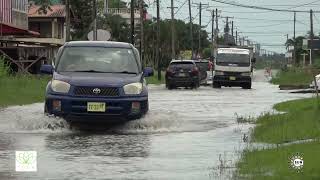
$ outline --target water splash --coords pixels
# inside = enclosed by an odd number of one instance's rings
[[[49,117],[44,115],[43,110],[43,103],[36,103],[36,104],[21,106],[14,106],[6,108],[1,111],[0,122],[0,132],[7,132],[22,133],[26,132],[30,133],[55,132],[68,131],[69,129],[68,123],[66,123],[63,119],[54,117]]]

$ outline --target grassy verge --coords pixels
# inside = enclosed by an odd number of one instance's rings
[[[44,99],[45,90],[48,80],[49,82],[49,77],[45,77],[25,76],[8,76],[6,77],[1,77],[0,80],[0,107],[4,107],[12,105],[20,105],[33,103],[38,102],[42,102]]]
[[[286,71],[279,71],[277,75],[270,81],[274,84],[285,85],[308,85],[312,82],[313,78],[313,74],[309,71],[301,68],[291,68]]]
[[[160,84],[164,84],[165,82],[165,72],[162,72],[161,75],[161,79],[159,82],[158,77],[158,73],[156,72],[154,72],[154,75],[150,77],[148,77],[146,78],[147,84],[155,84],[159,85]]]
[[[243,152],[241,161],[237,165],[239,174],[250,179],[301,179],[301,177],[307,177],[311,178],[320,177],[320,166],[317,165],[320,160],[320,156],[315,157],[320,151],[320,110],[317,105],[315,98],[309,98],[280,103],[274,106],[275,109],[279,111],[285,111],[285,114],[266,114],[260,117],[256,121],[257,125],[251,134],[253,142],[259,142],[275,144],[281,144],[300,140],[315,139],[315,142],[282,146],[276,149],[254,150],[247,150]],[[297,173],[289,168],[288,159],[291,155],[297,153],[302,153],[306,164],[303,169],[303,173]]]
[[[274,115],[270,114],[266,114],[258,118],[257,125],[253,132],[252,136],[254,141],[260,142],[273,143],[275,144],[289,142],[299,140],[307,139],[320,138],[320,111],[316,104],[316,99],[312,98],[308,99],[304,99],[286,102],[275,105],[274,108],[279,111],[284,111],[288,113]]]
[[[317,142],[289,145],[291,146],[286,146],[275,149],[262,150],[244,151],[241,161],[238,164],[239,170],[238,168],[239,179],[251,179],[258,180],[262,179],[275,180],[279,180],[286,179],[290,180],[313,179],[319,179],[320,175],[320,169],[319,164],[320,160],[320,156],[318,155],[320,151],[320,143],[318,140]],[[301,172],[298,172],[293,169],[289,167],[289,159],[297,153],[302,154],[304,162],[304,166]]]

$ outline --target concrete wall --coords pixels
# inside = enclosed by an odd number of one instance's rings
[[[12,10],[12,24],[15,26],[20,27],[18,28],[28,29],[28,17],[26,13],[20,11]]]

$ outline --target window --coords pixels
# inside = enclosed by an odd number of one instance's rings
[[[132,50],[123,48],[115,48],[93,47],[66,47],[63,52],[62,56],[60,57],[57,69],[59,71],[65,72],[65,71],[69,72],[82,71],[95,71],[111,73],[119,73],[123,72],[134,73],[138,73],[139,71],[137,62]]]

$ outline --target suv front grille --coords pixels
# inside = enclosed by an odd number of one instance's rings
[[[107,96],[112,97],[119,96],[119,90],[118,88],[108,87],[99,88],[93,87],[75,87],[74,92],[75,95],[80,96]],[[98,93],[96,92],[99,90],[95,91],[93,90],[98,89],[101,91]]]

